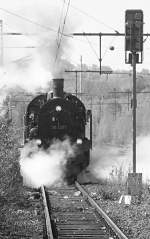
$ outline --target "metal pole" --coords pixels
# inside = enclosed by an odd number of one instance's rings
[[[125,33],[118,33],[120,32],[112,33],[105,33],[99,32],[101,33],[72,33],[72,35],[77,36],[125,36]],[[150,36],[150,33],[144,33],[143,36],[148,36],[146,37]]]
[[[133,75],[133,173],[136,173],[136,109],[137,105],[136,92],[136,52],[132,52],[132,59]]]
[[[82,100],[82,55],[80,59],[81,66],[80,79],[80,100]]]
[[[91,146],[90,144],[92,150],[92,131],[93,133],[92,127],[93,123],[92,122],[92,113],[91,111],[90,118],[90,140]]]
[[[101,55],[101,33],[99,36],[99,44],[100,58],[99,57],[100,65],[100,76],[101,74],[101,64],[102,60]]]
[[[130,102],[129,101],[130,97],[129,93],[130,95],[130,91],[128,89],[128,112],[129,110]]]
[[[0,52],[1,50],[0,55],[0,65],[2,68],[3,64],[3,22],[4,21],[0,20],[0,36],[1,34],[0,39]]]
[[[117,103],[116,92],[116,88],[114,88],[114,118],[116,121],[117,108]]]
[[[77,71],[75,71],[76,75],[76,90],[75,88],[76,95],[77,97]]]

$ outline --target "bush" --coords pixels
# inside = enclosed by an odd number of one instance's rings
[[[0,181],[0,193],[1,195],[5,195],[14,191],[18,189],[18,185],[21,181],[20,171],[18,159],[19,156],[18,145],[15,139],[15,133],[12,127],[8,122],[3,119],[0,119],[0,176],[1,174]]]
[[[114,201],[119,200],[120,195],[120,191],[115,188],[113,188],[110,186],[106,186],[101,189],[100,190],[100,194],[103,200],[109,200]]]

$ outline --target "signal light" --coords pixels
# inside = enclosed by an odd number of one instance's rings
[[[141,10],[126,10],[125,17],[125,51],[138,52],[142,52],[143,50],[143,11]]]

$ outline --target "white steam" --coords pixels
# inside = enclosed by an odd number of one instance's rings
[[[38,0],[40,1],[30,0],[24,1],[20,4],[20,0],[16,0],[11,4],[9,0],[3,1],[0,0],[2,10],[1,11],[3,23],[3,32],[18,32],[24,35],[6,37],[4,42],[6,47],[7,46],[11,48],[4,48],[3,66],[0,66],[0,92],[2,92],[0,100],[0,105],[8,94],[13,91],[17,94],[17,89],[18,87],[30,93],[34,93],[39,90],[44,91],[48,88],[50,80],[57,75],[61,78],[61,74],[64,70],[62,61],[64,59],[68,59],[68,55],[70,38],[66,37],[60,35],[62,39],[58,50],[58,30],[62,8],[62,4],[58,1]],[[65,33],[73,30],[75,24],[71,22],[71,20],[69,16],[64,28]],[[9,5],[9,11],[4,11],[7,10]],[[60,31],[62,27],[60,24]],[[55,59],[57,54],[57,60]],[[61,24],[63,24],[62,20]]]
[[[109,179],[112,172],[116,175],[118,171],[122,168],[124,173],[127,172],[130,165],[130,162],[125,160],[126,154],[126,148],[121,148],[108,145],[96,145],[92,152],[91,158],[90,169],[94,176],[95,175],[97,178],[102,179]]]
[[[133,154],[132,151],[132,145],[128,146],[121,147],[117,147],[100,145],[94,148],[92,153],[92,157],[91,161],[90,168],[92,172],[97,178],[102,179],[116,179],[120,180],[120,176],[123,180],[126,180],[126,177],[129,172],[133,172],[132,169]],[[142,137],[138,137],[137,140],[137,155],[136,159],[137,163],[137,173],[142,173],[142,177],[144,182],[147,182],[150,178],[150,136],[144,136]]]
[[[142,173],[143,175],[143,179],[145,182],[149,180],[150,180],[150,136],[146,136],[144,137],[139,137],[137,143],[137,172]]]
[[[20,163],[21,171],[22,177],[23,175],[24,184],[31,187],[40,187],[41,185],[50,186],[56,183],[62,182],[64,178],[65,174],[65,166],[68,158],[73,156],[74,154],[74,150],[70,143],[68,139],[66,139],[66,140],[62,142],[60,141],[56,141],[46,150],[39,148],[37,142],[34,140],[25,145],[21,152]]]
[[[22,59],[18,62],[18,65],[14,64],[12,64],[0,70],[0,75],[1,79],[0,84],[0,89],[4,89],[4,92],[8,93],[11,89],[15,89],[18,87],[23,89],[28,92],[33,93],[39,88],[45,89],[48,85],[48,83],[52,78],[51,73],[47,71],[43,68],[39,59],[35,57],[36,58]],[[26,64],[26,66],[23,65]]]

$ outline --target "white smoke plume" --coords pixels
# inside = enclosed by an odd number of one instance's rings
[[[65,166],[68,158],[73,156],[74,154],[74,149],[71,145],[68,139],[67,139],[62,142],[60,141],[56,141],[46,150],[43,149],[38,147],[38,141],[34,140],[26,144],[25,145],[23,149],[21,150],[20,163],[21,173],[23,177],[24,184],[31,187],[35,187],[37,188],[41,186],[41,185],[50,186],[54,184],[63,182],[65,174]]]
[[[3,95],[8,94],[13,89],[17,91],[17,87],[18,87],[25,90],[26,92],[33,93],[39,88],[45,89],[48,85],[48,81],[50,81],[52,77],[50,72],[44,70],[41,65],[39,61],[35,59],[29,64],[28,69],[24,69],[20,67],[18,67],[12,64],[12,65],[7,67],[0,70],[0,79],[1,77],[0,85],[0,89],[3,93]]]
[[[128,148],[121,148],[108,145],[107,145],[99,144],[101,145],[96,145],[93,149],[91,156],[90,169],[90,170],[94,176],[95,175],[98,179],[110,179],[110,174],[111,176],[112,172],[116,175],[118,171],[119,171],[121,167],[125,175],[128,170],[130,166],[130,162],[125,160],[125,156],[128,150]]]
[[[11,3],[9,0],[4,1],[0,0],[1,9],[0,9],[3,22],[3,32],[17,32],[25,34],[21,36],[10,36],[5,37],[4,45],[11,48],[4,48],[4,54],[3,65],[0,69],[0,92],[3,92],[3,96],[1,93],[0,103],[13,89],[17,94],[17,89],[18,87],[30,93],[35,93],[40,87],[43,91],[49,87],[49,82],[53,77],[60,76],[63,68],[62,63],[62,59],[68,59],[68,54],[70,46],[70,38],[64,36],[60,34],[62,29],[63,19],[60,21],[62,6],[63,2],[55,1],[41,0],[37,1],[33,0],[22,1],[16,0]],[[71,16],[69,16],[66,22],[64,32],[74,31],[74,24],[71,20]],[[61,36],[61,44],[58,50],[58,42]],[[64,12],[65,14],[66,5],[64,6]],[[59,25],[60,23],[60,32],[58,32]],[[31,48],[21,48],[26,47],[31,46]]]
[[[112,179],[112,175],[113,175],[113,179],[121,179],[119,178],[121,175],[118,173],[122,173],[122,179],[126,180],[127,175],[129,172],[133,172],[132,169],[133,156],[132,145],[121,147],[116,147],[108,145],[109,146],[100,145],[98,145],[93,149],[91,162],[90,167],[91,172],[98,178],[101,179]],[[149,148],[150,142],[150,136],[143,136],[137,138],[137,155],[136,159],[137,163],[137,173],[142,173],[143,182],[145,182],[150,181],[150,173],[149,175],[150,169],[150,146]]]

